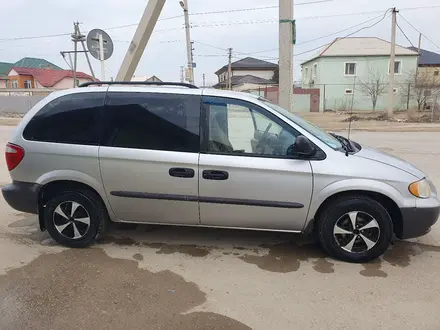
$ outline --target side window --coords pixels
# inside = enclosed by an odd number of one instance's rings
[[[288,156],[288,149],[293,147],[296,137],[301,134],[267,111],[251,103],[232,99],[212,97],[204,97],[204,108],[207,113],[207,121],[208,126],[207,133],[207,151],[210,153],[215,153],[239,155],[257,155],[279,157]]]
[[[199,140],[200,106],[201,96],[191,95],[148,93],[116,92],[108,92],[104,120],[104,127],[102,141],[103,145],[124,148],[158,150],[184,152],[199,152],[200,138]]]
[[[59,97],[45,105],[30,121],[24,130],[23,137],[28,140],[71,144],[94,145],[98,145],[99,140],[100,118],[104,102],[105,93],[76,93]]]

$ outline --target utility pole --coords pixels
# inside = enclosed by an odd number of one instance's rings
[[[181,66],[180,69],[180,82],[183,83],[185,79],[184,76],[185,78],[184,73],[184,66]]]
[[[231,90],[232,90],[232,48],[229,48],[228,50],[229,52],[228,56],[229,60],[228,65],[228,89]]]
[[[419,66],[420,56],[421,43],[422,37],[422,33],[419,34],[418,47],[418,55],[417,59],[416,76],[416,80],[414,81],[417,81],[418,75]]]
[[[77,86],[77,82],[76,84],[77,78],[76,80],[77,62],[77,44],[79,40],[78,31],[79,22],[74,22],[74,33],[70,36],[72,36],[72,40],[74,43],[74,55],[73,74],[73,87],[76,88]]]
[[[130,81],[134,73],[151,35],[155,26],[162,9],[165,3],[165,0],[149,0],[143,15],[139,23],[137,28],[118,73],[116,77],[116,81]]]
[[[395,57],[395,50],[396,28],[396,15],[398,12],[395,7],[392,10],[392,18],[391,41],[390,63],[389,70],[389,78],[388,101],[388,109],[387,114],[389,118],[393,116],[393,101],[394,91]]]
[[[293,63],[294,41],[294,33],[295,23],[293,19],[293,0],[279,0],[279,24],[280,22],[279,31],[279,105],[289,111],[292,111],[293,105]]]
[[[203,88],[205,88],[205,75],[203,72]]]
[[[188,11],[188,4],[187,0],[183,0],[179,2],[184,12],[185,27],[186,37],[187,56],[188,64],[189,82],[194,85],[194,75],[193,71],[192,54],[192,46],[190,34],[189,14]]]

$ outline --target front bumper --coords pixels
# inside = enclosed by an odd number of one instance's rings
[[[17,181],[13,181],[13,183],[7,185],[2,188],[2,193],[4,198],[9,205],[13,208],[19,211],[29,213],[38,214],[38,196],[40,188],[40,185],[33,183],[21,182]]]
[[[400,239],[405,239],[417,237],[422,236],[426,234],[431,230],[431,226],[435,224],[439,218],[440,210],[440,206],[436,206],[430,207],[401,208],[402,221],[400,225],[395,228],[396,236]]]

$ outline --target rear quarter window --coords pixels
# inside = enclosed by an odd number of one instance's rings
[[[199,152],[200,139],[199,131],[201,104],[201,97],[196,95],[151,93],[144,92],[140,93],[126,92],[108,92],[107,97],[103,125],[102,145],[112,147],[138,149],[183,152]]]
[[[45,105],[30,121],[24,129],[23,136],[26,140],[47,142],[71,144],[92,145],[98,145],[99,141],[100,123],[101,114],[104,104],[105,93],[76,93],[59,97]]]

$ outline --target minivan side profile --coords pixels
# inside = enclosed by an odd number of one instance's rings
[[[350,262],[364,262],[377,258],[386,251],[394,235],[402,239],[425,235],[439,218],[440,206],[435,187],[422,171],[402,160],[349,140],[339,135],[327,133],[298,116],[256,95],[211,89],[200,89],[185,84],[161,83],[162,87],[102,81],[98,87],[91,83],[79,88],[52,93],[30,110],[16,128],[6,148],[6,161],[13,182],[2,188],[3,196],[10,206],[20,211],[38,214],[41,230],[47,230],[58,243],[72,247],[87,247],[102,235],[109,221],[117,222],[278,231],[314,234],[328,255]]]

